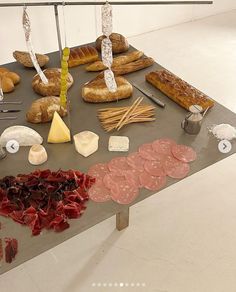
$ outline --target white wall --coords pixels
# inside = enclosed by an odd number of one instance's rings
[[[236,9],[236,0],[214,0],[214,4],[205,6],[196,5],[188,6],[179,5],[169,6],[113,6],[114,24],[114,31],[119,32],[128,37],[184,22],[230,10]],[[73,46],[94,41],[101,32],[100,6],[66,6],[64,9],[65,14],[67,38],[67,46]],[[26,50],[22,25],[22,7],[17,8],[0,8],[0,42],[1,46],[0,65],[14,60],[11,53],[15,50]],[[34,46],[36,52],[43,53],[54,51],[58,49],[53,7],[29,7],[28,10],[32,26],[32,37]],[[64,30],[62,14],[62,9],[59,7],[62,35],[63,35]],[[18,0],[4,1],[0,2],[15,2]],[[47,2],[47,0],[41,0],[41,2]],[[64,45],[64,37],[62,36],[63,43]],[[18,2],[25,2],[21,0]]]

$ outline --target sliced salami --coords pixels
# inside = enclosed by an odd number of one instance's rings
[[[121,176],[125,175],[124,174],[124,171],[130,170],[132,168],[128,165],[126,157],[115,157],[117,158],[113,158],[108,164],[108,167],[110,171],[116,173],[116,175]]]
[[[127,157],[127,162],[129,166],[133,169],[134,169],[138,170],[142,172],[144,169],[144,164],[146,160],[147,159],[142,158],[140,154],[137,152],[136,152],[129,154]]]
[[[166,173],[169,177],[180,179],[186,177],[189,172],[190,168],[188,164],[178,160],[176,158],[169,156],[165,161],[163,166]]]
[[[144,144],[139,147],[139,153],[142,158],[148,160],[158,160],[158,156],[159,157],[157,152],[153,150],[152,143],[146,143],[148,144]]]
[[[163,162],[161,162],[157,160],[153,161],[146,161],[144,165],[144,168],[146,172],[153,176],[165,176],[166,174],[163,168]]]
[[[103,163],[99,163],[94,165],[88,170],[88,174],[93,177],[99,180],[103,180],[103,178],[105,175],[105,174],[109,173],[109,170],[107,164]]]
[[[96,202],[105,202],[111,200],[111,194],[109,189],[105,187],[105,186],[101,180],[99,180],[89,189],[88,194],[91,200],[95,201]]]
[[[126,180],[133,183],[134,185],[135,186],[139,188],[143,187],[142,186],[140,183],[139,178],[140,173],[142,172],[136,169],[132,169],[130,170],[125,172],[125,176]]]
[[[160,190],[161,188],[165,186],[166,182],[166,176],[153,176],[148,173],[145,171],[139,175],[139,179],[142,186],[149,190],[156,191]]]
[[[119,184],[124,181],[126,180],[125,176],[118,176],[114,173],[112,172],[107,174],[106,174],[103,179],[103,182],[105,186],[109,189],[111,189],[112,188],[114,184]]]
[[[161,139],[155,140],[152,144],[153,149],[158,153],[161,155],[165,155],[172,156],[172,152],[171,150],[174,145],[176,145],[175,141],[171,140],[172,139],[164,138],[166,139]]]
[[[111,196],[112,200],[120,204],[129,204],[133,202],[135,200],[139,193],[138,188],[133,185],[132,182],[124,181],[118,185],[114,185],[114,186],[111,190]]]
[[[197,156],[196,152],[190,147],[185,145],[173,145],[172,148],[172,153],[174,157],[183,162],[190,162],[195,160]]]

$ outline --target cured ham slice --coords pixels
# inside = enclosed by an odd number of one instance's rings
[[[109,173],[109,171],[108,167],[106,163],[99,163],[94,165],[88,170],[88,174],[93,177],[97,179],[102,180],[104,178],[105,174]]]
[[[127,158],[127,162],[129,166],[133,169],[135,169],[142,172],[144,169],[144,164],[146,160],[147,159],[142,158],[140,154],[138,152],[134,152],[134,153],[129,154]]]
[[[139,147],[139,153],[142,158],[148,160],[158,160],[159,156],[157,152],[153,150],[152,143],[146,143],[148,144],[144,144]]]
[[[116,175],[121,176],[125,175],[124,174],[124,171],[130,170],[132,168],[128,165],[126,157],[115,157],[117,158],[113,158],[108,164],[108,167],[110,171],[116,173]]]
[[[172,148],[172,153],[174,157],[183,162],[191,162],[195,160],[196,160],[197,156],[196,152],[190,147],[185,145],[173,145]]]
[[[137,187],[134,186],[132,182],[125,181],[123,182],[122,182],[118,185],[114,185],[114,186],[111,190],[111,196],[112,200],[120,204],[129,204],[133,202],[136,198],[137,197],[139,192]]]
[[[18,251],[18,241],[14,238],[5,238],[5,244],[6,242],[5,251],[5,260],[7,263],[11,263],[15,258],[16,255]]]
[[[163,166],[166,173],[169,177],[180,179],[186,177],[190,170],[190,168],[188,164],[178,160],[176,158],[168,156]]]
[[[114,173],[112,172],[107,174],[106,174],[103,179],[103,182],[106,188],[110,189],[112,188],[114,184],[118,184],[125,180],[125,176],[118,176]]]
[[[164,155],[172,156],[172,152],[171,150],[174,145],[176,145],[175,141],[171,139],[165,138],[166,139],[161,139],[155,140],[152,144],[153,149],[158,153]]]
[[[143,187],[142,186],[140,183],[139,178],[139,176],[141,172],[139,170],[135,169],[131,169],[131,170],[125,172],[125,176],[126,180],[133,183],[134,185],[135,186],[139,188]]]
[[[148,173],[145,171],[139,175],[139,179],[142,186],[147,189],[153,191],[157,191],[161,189],[161,188],[165,186],[166,182],[166,176],[153,176]]]
[[[111,198],[110,190],[104,185],[102,181],[98,181],[89,189],[88,194],[91,200],[93,200],[95,202],[105,202],[110,200]]]
[[[166,174],[163,168],[163,163],[157,160],[153,161],[146,161],[144,165],[144,168],[146,172],[153,176],[165,176]]]

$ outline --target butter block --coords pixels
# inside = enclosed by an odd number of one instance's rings
[[[85,157],[87,157],[92,154],[98,150],[98,144],[99,136],[96,134],[90,131],[83,131],[73,136],[75,145],[76,151]]]
[[[54,114],[50,129],[48,136],[48,143],[60,143],[69,142],[71,139],[70,135],[70,131],[62,119],[57,112],[54,112]]]
[[[129,150],[129,138],[125,136],[110,136],[108,146],[108,150],[110,151],[125,152]]]

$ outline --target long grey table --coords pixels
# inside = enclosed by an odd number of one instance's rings
[[[31,124],[26,122],[25,115],[32,101],[40,97],[32,89],[31,82],[35,73],[34,69],[27,69],[17,63],[11,63],[4,66],[21,75],[21,82],[12,94],[5,94],[5,100],[22,100],[23,104],[19,106],[4,105],[0,108],[18,108],[22,110],[18,115],[18,119],[11,121],[0,121],[0,133],[6,128],[13,125],[24,125],[33,128],[44,137],[44,145],[48,153],[49,160],[40,167],[35,167],[29,164],[27,159],[29,147],[21,147],[17,154],[8,154],[6,158],[0,161],[0,177],[32,172],[36,169],[46,169],[57,170],[61,168],[65,170],[74,168],[86,173],[90,166],[98,162],[106,162],[117,156],[123,156],[124,153],[109,152],[107,148],[110,134],[105,132],[101,127],[97,117],[97,110],[105,107],[130,105],[141,93],[135,89],[131,99],[105,104],[90,104],[83,101],[81,95],[81,86],[98,74],[85,72],[85,65],[69,69],[74,79],[74,85],[69,91],[72,109],[71,113],[72,135],[84,130],[90,130],[100,135],[99,150],[91,156],[84,158],[75,151],[74,145],[70,143],[62,144],[46,144],[50,124]],[[130,152],[136,151],[139,145],[164,137],[172,138],[178,143],[191,146],[196,150],[198,157],[196,161],[192,163],[190,175],[199,171],[234,153],[236,148],[234,145],[232,151],[226,155],[219,152],[217,148],[218,141],[208,133],[207,127],[213,124],[227,123],[236,124],[236,114],[217,103],[208,113],[205,117],[201,131],[197,136],[188,135],[181,129],[180,124],[187,112],[145,81],[145,74],[153,70],[160,69],[161,65],[155,64],[153,66],[138,72],[129,74],[125,76],[129,81],[134,82],[153,93],[161,100],[167,104],[165,110],[156,106],[156,122],[151,122],[128,125],[115,134],[128,136],[130,140]],[[2,225],[0,237],[13,237],[19,240],[19,251],[14,261],[10,264],[3,262],[0,268],[0,273],[3,273],[34,257],[108,218],[117,215],[117,229],[120,230],[128,226],[129,220],[129,206],[123,206],[113,202],[97,203],[89,201],[85,212],[80,219],[70,220],[70,228],[60,233],[44,230],[40,236],[31,236],[31,230],[27,227],[19,224],[8,218],[0,217]],[[50,61],[46,67],[58,67],[60,63],[58,52],[50,54]],[[131,206],[155,193],[143,189],[138,197]],[[168,178],[166,187],[179,181]],[[149,100],[145,98],[145,103],[152,104]]]

